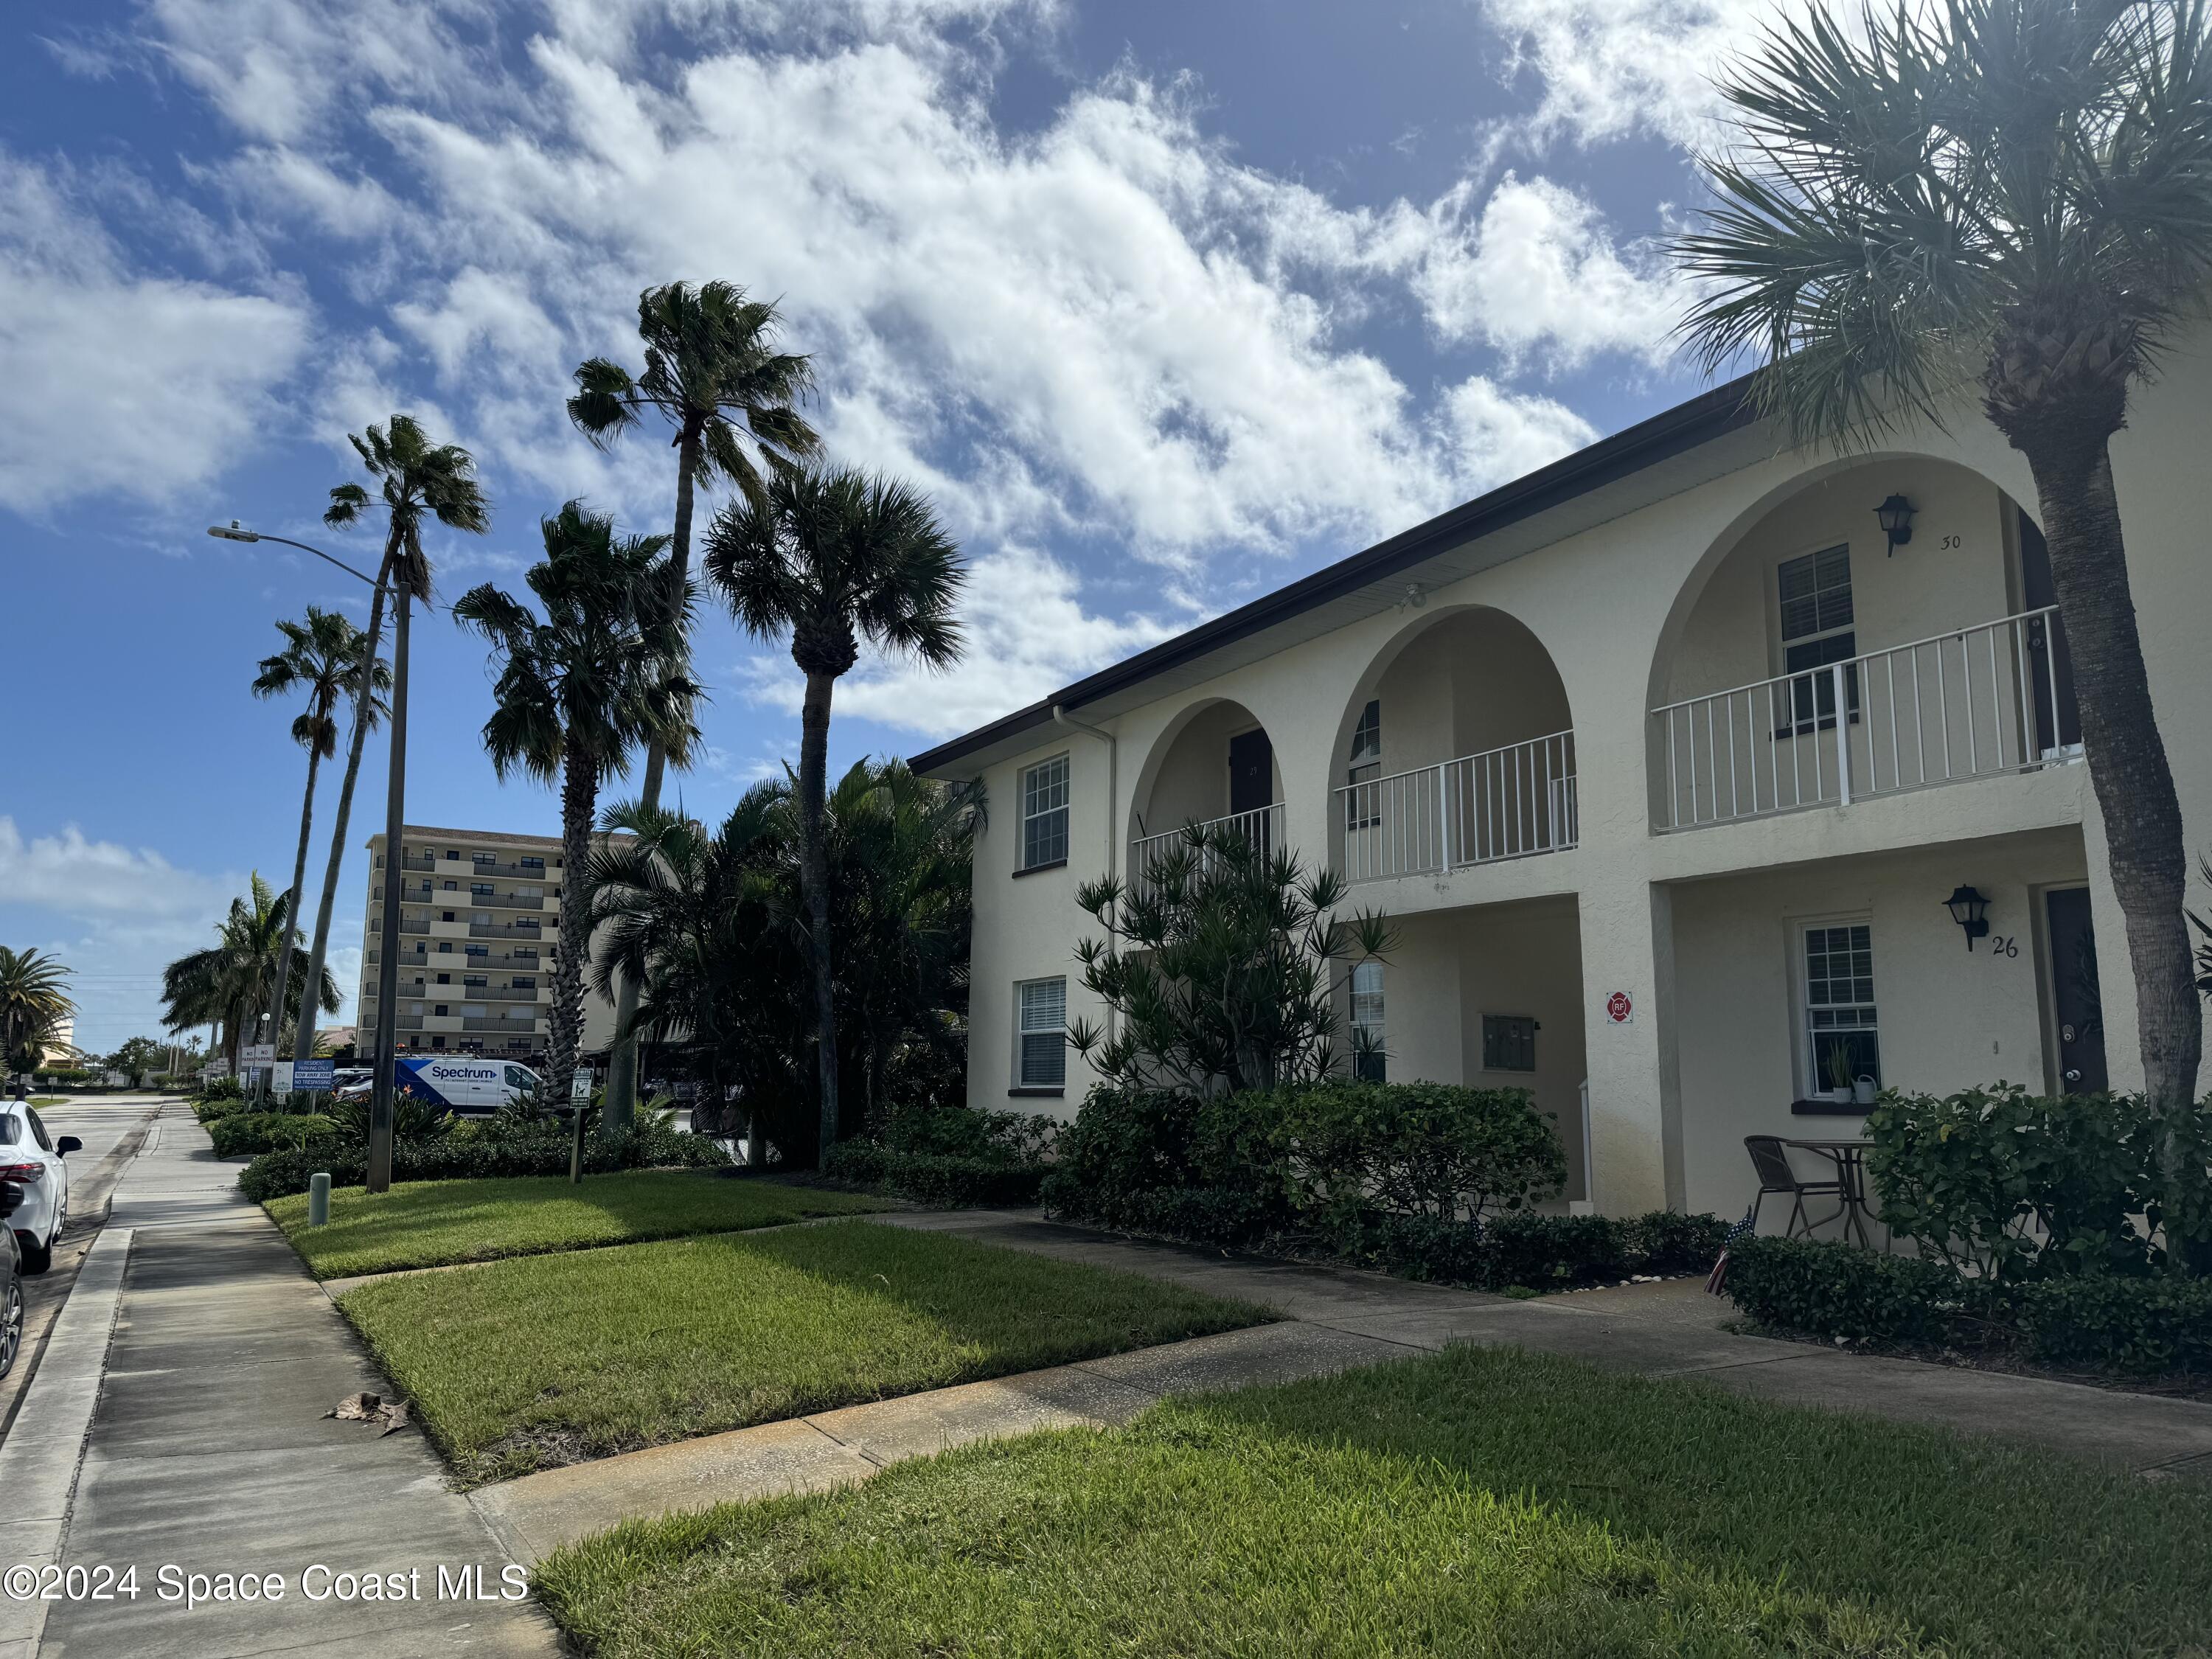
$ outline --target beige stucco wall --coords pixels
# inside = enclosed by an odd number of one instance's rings
[[[1826,1079],[1809,1078],[1802,1041],[1802,929],[1818,922],[1870,924],[1883,1085],[1936,1094],[2001,1079],[2047,1086],[2039,894],[2051,886],[2081,884],[2087,874],[2078,834],[2062,830],[1686,884],[1672,892],[1677,1040],[1686,1202],[1691,1208],[1740,1215],[1756,1188],[1741,1142],[1746,1134],[1832,1137],[1860,1133],[1862,1115],[1793,1114],[1791,1103],[1826,1089]],[[1941,901],[1961,881],[1989,896],[1991,938],[1972,951]],[[2014,942],[2016,956],[1991,945]]]
[[[1990,881],[2027,882],[2057,831],[2081,841],[2104,962],[2109,1059],[2116,1085],[2136,1082],[2132,997],[2086,767],[2074,764],[1672,835],[1654,833],[1650,709],[1678,688],[1705,691],[1771,672],[1772,562],[1838,538],[1850,541],[1863,649],[2010,614],[2016,608],[1998,491],[2033,507],[2026,467],[1966,403],[1949,428],[1895,434],[1880,453],[1844,460],[1784,450],[1425,595],[1423,609],[1387,611],[1203,682],[1100,719],[1118,738],[1118,799],[1108,802],[1106,745],[1088,737],[1042,733],[1027,757],[988,769],[994,820],[977,851],[972,1101],[1003,1105],[1012,1064],[1012,986],[1018,978],[1068,970],[1074,940],[1091,926],[1071,902],[1074,880],[1104,869],[1191,709],[1231,701],[1270,732],[1290,845],[1325,859],[1345,741],[1364,696],[1384,686],[1386,768],[1457,744],[1480,716],[1454,691],[1448,653],[1425,666],[1396,648],[1456,607],[1490,606],[1523,624],[1556,668],[1575,726],[1581,844],[1573,851],[1359,887],[1354,899],[1407,918],[1547,898],[1573,901],[1597,1205],[1616,1212],[1733,1191],[1742,1127],[1705,1128],[1713,1045],[1699,1038],[1718,981],[1778,993],[1779,918],[1741,938],[1713,927],[1700,883],[1776,871],[1796,878],[1874,856],[1903,857],[1894,886],[1869,890],[1899,917],[1887,976],[1959,1033],[1957,1078],[2038,1075],[2030,1014],[1981,1001],[1955,928],[1929,908],[1967,873],[1966,846],[2017,843],[1980,866]],[[2142,393],[2113,453],[2151,680],[2192,848],[2212,844],[2212,579],[2204,559],[2198,452],[2212,416],[2212,364],[2190,352]],[[1069,870],[1012,879],[1020,829],[1013,782],[1020,765],[1065,748],[1073,763],[1073,849]],[[1885,560],[1871,508],[1894,489],[1919,506],[1912,544]],[[1463,1053],[1464,996],[1443,997],[1438,970],[1435,1034],[1410,1053]],[[1729,1086],[1759,1102],[1775,1097],[1775,1078],[1747,1071]],[[1601,1011],[1615,989],[1634,1000],[1635,1018],[1616,1025]],[[1763,1022],[1748,1048],[1788,1048]],[[1085,1074],[1072,1058],[1066,1108],[1079,1100]],[[1394,994],[1392,1044],[1407,1041],[1405,1025]],[[1071,988],[1071,1012],[1097,1013]]]

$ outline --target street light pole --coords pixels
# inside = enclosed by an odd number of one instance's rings
[[[396,1069],[398,953],[404,787],[410,594],[405,582],[392,584],[397,592],[391,752],[388,776],[384,902],[381,916],[378,1014],[374,1041],[366,1189],[372,1194],[388,1190],[392,1160],[394,1073]],[[218,538],[248,543],[271,541],[306,551],[378,590],[380,585],[356,568],[306,543],[247,529],[234,520],[228,526],[211,526],[207,533]],[[281,1022],[283,975],[290,958],[288,948],[280,957],[278,999],[270,1017],[271,1042]],[[363,696],[370,695],[365,680]]]
[[[404,877],[404,776],[408,699],[410,582],[397,581],[392,726],[385,846],[386,870],[378,977],[379,994],[365,1188],[370,1194],[388,1191],[392,1174],[394,1133],[393,1095],[397,1051],[397,996],[400,927],[399,887]]]
[[[298,915],[302,895],[296,878],[289,894],[284,937],[282,940],[270,1004],[267,1015],[266,1041],[272,1046],[277,1042],[288,991],[292,955],[290,933],[298,925]],[[242,543],[275,542],[306,551],[363,582],[374,590],[378,584],[362,572],[312,545],[284,537],[253,531],[234,520],[228,526],[210,526],[207,532],[211,538]],[[302,1017],[313,1025],[315,987],[302,987]],[[269,1074],[257,1069],[255,1092],[257,1100],[266,1105]],[[261,1030],[257,1026],[255,1042],[262,1041]]]

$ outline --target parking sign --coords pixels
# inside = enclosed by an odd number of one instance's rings
[[[327,1057],[296,1062],[294,1066],[292,1087],[297,1091],[328,1092],[334,1087],[335,1062]]]

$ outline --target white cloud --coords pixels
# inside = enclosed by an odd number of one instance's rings
[[[1711,149],[1722,142],[1723,105],[1712,90],[1713,76],[1756,42],[1759,27],[1785,13],[1780,0],[1475,0],[1490,19],[1515,45],[1514,68],[1532,71],[1541,82],[1541,101],[1528,125],[1539,141],[1560,133],[1586,146],[1647,133],[1688,149]]]
[[[1503,352],[1510,365],[1537,356],[1551,369],[1578,368],[1601,353],[1616,352],[1656,366],[1669,354],[1668,333],[1682,310],[1682,289],[1659,249],[1647,245],[1617,247],[1595,203],[1547,179],[1521,179],[1509,172],[1491,193],[1470,244],[1432,246],[1412,279],[1434,329],[1447,340],[1479,339]]]
[[[1243,163],[1202,129],[1185,88],[1126,71],[1071,90],[1050,117],[1018,134],[994,125],[988,94],[1005,42],[1024,30],[1044,40],[1061,18],[1051,0],[549,0],[524,51],[496,55],[486,0],[439,9],[419,0],[154,0],[149,13],[167,56],[244,135],[222,177],[233,203],[272,246],[300,223],[349,238],[348,285],[383,325],[330,345],[319,422],[331,434],[405,404],[550,499],[583,494],[642,528],[665,525],[671,479],[658,434],[600,455],[576,439],[561,409],[575,362],[599,351],[635,357],[635,295],[648,283],[726,275],[785,301],[791,342],[816,354],[824,384],[815,411],[836,457],[909,475],[930,491],[977,563],[1038,601],[988,614],[979,580],[971,663],[915,708],[903,673],[857,677],[853,706],[936,731],[988,716],[1163,634],[1169,626],[1034,549],[1115,547],[1194,616],[1272,582],[1273,560],[1340,552],[1421,519],[1589,435],[1563,406],[1504,383],[1613,354],[1650,365],[1666,289],[1643,248],[1619,244],[1589,202],[1541,178],[1454,188],[1435,203],[1353,207]],[[1503,359],[1487,378],[1413,388],[1365,343],[1365,323],[1412,308],[1444,343],[1484,346]],[[291,101],[252,89],[289,70]]]
[[[1085,611],[1077,578],[1064,566],[1030,548],[1010,547],[977,562],[971,569],[963,616],[970,636],[962,661],[947,672],[933,672],[912,663],[868,656],[836,687],[836,712],[933,737],[951,735],[1032,702],[1079,677],[1166,638],[1194,618],[1182,616],[1171,623],[1142,615],[1116,623]],[[762,655],[740,666],[750,697],[795,714],[800,709],[805,684],[787,656]]]
[[[0,152],[0,379],[18,411],[0,454],[0,504],[33,512],[79,495],[104,492],[158,501],[212,477],[257,441],[273,407],[271,390],[285,380],[307,349],[310,319],[301,302],[131,270],[103,231],[74,208],[54,179],[33,166]]]
[[[70,824],[58,836],[26,839],[11,816],[0,816],[0,902],[33,905],[71,916],[125,915],[165,918],[219,918],[240,884],[234,880],[216,880],[173,866],[156,851],[87,838],[78,826]]]

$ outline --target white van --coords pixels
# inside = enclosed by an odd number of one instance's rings
[[[460,1115],[489,1115],[543,1088],[538,1075],[529,1067],[495,1058],[441,1055],[402,1057],[396,1061],[395,1094],[443,1106]],[[341,1093],[366,1097],[368,1086],[365,1084]]]

